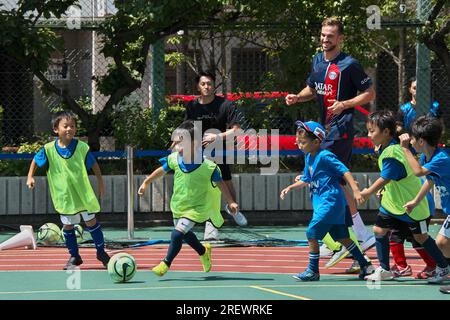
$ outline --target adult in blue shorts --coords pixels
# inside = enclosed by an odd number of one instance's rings
[[[364,71],[359,62],[349,55],[341,51],[341,45],[344,38],[343,26],[341,22],[335,18],[326,18],[322,23],[320,40],[322,49],[313,59],[310,75],[307,80],[307,86],[297,94],[287,94],[285,104],[290,105],[317,99],[321,113],[321,122],[326,129],[328,135],[322,143],[323,148],[334,153],[343,164],[349,167],[351,158],[354,135],[353,118],[355,106],[361,106],[374,100],[375,94],[371,79]],[[344,188],[346,198],[352,214],[353,228],[359,241],[363,242],[361,246],[363,252],[375,244],[375,239],[372,233],[367,230],[360,216],[355,203],[348,190]],[[346,249],[342,246],[332,259],[340,260],[342,256],[347,255]]]

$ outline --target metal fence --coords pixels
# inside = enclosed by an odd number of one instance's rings
[[[192,95],[197,93],[193,78],[199,70],[214,69],[217,75],[217,93],[252,92],[297,92],[304,86],[308,71],[303,72],[296,82],[296,86],[284,81],[287,77],[282,68],[282,55],[274,55],[268,48],[265,30],[229,30],[217,32],[210,28],[194,26],[164,40],[162,48],[165,53],[165,62],[154,49],[143,79],[141,87],[116,106],[110,120],[101,129],[101,150],[112,150],[124,148],[117,140],[124,142],[124,126],[130,139],[139,137],[130,133],[139,129],[140,120],[158,121],[154,115],[145,118],[145,108],[150,107],[166,110],[172,100],[167,98],[165,102],[154,99],[156,90],[167,97],[175,95]],[[106,74],[111,64],[101,53],[102,42],[94,27],[107,16],[115,13],[113,1],[79,1],[81,7],[75,16],[80,18],[74,22],[69,19],[42,19],[41,25],[63,27],[57,31],[64,40],[64,49],[53,54],[46,76],[53,85],[68,92],[84,108],[95,114],[101,112],[109,97],[101,94],[94,79]],[[51,134],[50,120],[52,112],[64,107],[59,96],[45,91],[40,81],[17,63],[13,58],[0,49],[0,146],[19,146],[24,143],[30,143]],[[415,28],[404,28],[410,34],[404,44],[390,43],[390,48],[373,46],[370,50],[375,58],[364,68],[374,81],[377,97],[373,104],[365,107],[371,110],[386,108],[397,111],[400,104],[410,100],[408,79],[416,75],[416,43]],[[244,127],[261,126],[280,129],[280,134],[293,134],[292,124],[295,119],[318,119],[318,111],[314,102],[292,108],[283,108],[283,98],[268,98],[264,99],[243,99],[237,103],[245,118]],[[442,117],[445,123],[450,123],[450,113],[448,106],[450,101],[449,80],[441,63],[432,55],[430,82],[425,84],[431,88],[431,99],[439,102]],[[359,136],[365,134],[363,115],[357,113],[356,119]],[[3,0],[1,10],[12,10],[17,1]],[[279,30],[276,38],[282,42],[289,30]],[[265,109],[264,119],[256,119],[254,113],[262,114]],[[134,120],[123,116],[127,111],[134,115]],[[81,123],[80,136],[88,134]],[[69,23],[80,23],[80,28],[71,28]],[[302,58],[311,62],[311,57]],[[175,114],[183,112],[180,108]]]

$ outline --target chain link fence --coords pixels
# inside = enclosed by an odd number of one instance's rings
[[[130,143],[142,149],[168,148],[171,130],[182,120],[183,104],[197,93],[194,77],[199,70],[216,70],[216,93],[226,95],[231,93],[248,92],[265,92],[257,98],[244,96],[236,101],[242,116],[244,128],[267,129],[279,129],[281,134],[294,134],[293,122],[297,119],[319,119],[319,110],[314,102],[287,108],[280,92],[299,92],[305,85],[307,71],[296,82],[296,87],[285,85],[286,75],[282,66],[283,55],[274,55],[264,29],[252,30],[223,30],[219,32],[207,27],[194,26],[164,40],[165,60],[157,59],[154,52],[150,51],[150,57],[141,87],[115,106],[108,122],[100,130],[100,150],[123,150],[125,144]],[[40,19],[41,26],[58,26],[57,31],[64,40],[64,48],[53,55],[45,76],[55,86],[73,97],[82,108],[94,114],[100,113],[110,97],[101,94],[96,79],[106,74],[112,63],[101,54],[102,42],[95,28],[107,16],[116,13],[112,1],[103,1],[79,1],[81,7],[62,19]],[[50,124],[51,114],[64,107],[60,97],[43,89],[41,81],[15,62],[14,57],[9,56],[0,49],[0,146],[16,146],[48,138],[52,131]],[[392,43],[389,48],[380,46],[371,48],[376,57],[371,64],[363,66],[373,80],[377,94],[375,103],[364,107],[369,110],[389,108],[395,112],[402,103],[410,101],[409,78],[416,76],[416,45],[415,28],[406,29],[410,34],[403,45]],[[440,103],[440,113],[445,123],[450,123],[450,113],[448,106],[450,101],[449,80],[441,63],[432,54],[430,87],[432,100]],[[356,112],[355,123],[359,137],[365,135],[364,114]],[[271,28],[272,42],[275,37],[277,48],[282,48],[285,36],[290,30],[279,30],[278,36]],[[155,86],[167,97],[164,102],[152,100]],[[18,1],[3,0],[1,10],[12,10]],[[88,135],[86,127],[80,122],[79,136]],[[148,111],[149,107],[158,107],[159,115]],[[153,61],[161,61],[156,67]]]

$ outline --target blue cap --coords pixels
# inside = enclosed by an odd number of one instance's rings
[[[295,123],[297,127],[297,129],[303,129],[307,131],[308,132],[310,132],[321,141],[325,140],[326,133],[325,128],[320,124],[316,122],[312,121],[304,122],[300,121],[296,121]]]

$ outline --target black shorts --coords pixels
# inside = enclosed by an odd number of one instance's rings
[[[232,180],[231,172],[230,170],[230,166],[227,164],[217,164],[220,169],[222,178],[225,182],[226,181]]]
[[[405,222],[389,215],[379,212],[375,224],[378,227],[391,230],[398,230],[399,226],[399,222],[404,222],[407,226],[412,235],[417,234],[423,234],[428,232],[429,219],[419,221],[411,222]]]
[[[396,243],[400,243],[404,244],[405,240],[411,243],[413,248],[420,248],[423,246],[417,242],[414,238],[412,233],[407,222],[399,220],[397,220],[397,222],[396,226],[392,229],[389,237],[389,241],[392,242]],[[425,220],[428,228],[431,218],[431,217]]]

